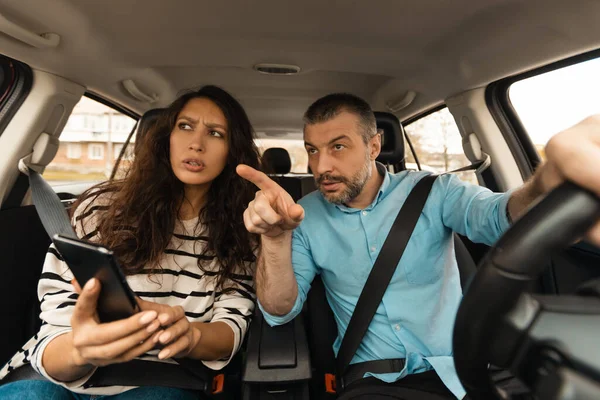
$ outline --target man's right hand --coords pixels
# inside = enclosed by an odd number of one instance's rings
[[[266,174],[246,165],[240,164],[236,170],[238,175],[256,185],[260,190],[256,192],[255,199],[250,202],[244,213],[244,220],[246,228],[249,232],[259,234],[271,238],[277,237],[288,231],[292,231],[300,224],[304,217],[304,209],[299,204],[295,203],[291,196],[280,186],[267,176]]]

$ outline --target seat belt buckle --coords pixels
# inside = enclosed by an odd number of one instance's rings
[[[326,373],[325,376],[325,392],[335,394],[336,392],[337,385],[336,381],[336,377],[335,375],[330,373]]]
[[[224,384],[225,378],[224,374],[219,374],[213,377],[212,386],[212,394],[215,395],[223,393],[224,389]]]

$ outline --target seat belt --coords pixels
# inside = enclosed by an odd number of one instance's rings
[[[201,390],[208,394],[216,394],[222,392],[224,383],[224,374],[213,375],[211,371],[200,362],[195,360],[182,358],[172,360],[184,369],[181,374],[173,373],[173,364],[152,361],[134,360],[128,363],[110,365],[98,368],[86,384],[90,387],[115,386],[131,386],[132,378],[136,385],[160,385],[172,387]],[[24,158],[19,163],[19,170],[28,176],[33,202],[43,226],[51,239],[58,234],[69,237],[78,238],[72,226],[64,205],[51,187],[36,170],[28,166]],[[189,377],[197,378],[196,383]],[[162,369],[164,373],[156,373]],[[131,379],[127,379],[130,372]]]
[[[421,179],[414,187],[398,214],[368,277],[351,318],[341,344],[336,361],[336,380],[338,391],[344,388],[344,376],[373,318],[400,260],[413,232],[432,187],[438,175],[428,175]]]
[[[351,375],[353,380],[360,378],[364,375],[361,369],[349,371],[349,366],[372,320],[395,271],[417,223],[433,184],[439,175],[427,175],[416,184],[399,212],[385,241],[381,251],[375,262],[362,291],[343,338],[336,361],[336,386],[341,389],[345,387],[344,378],[346,374]],[[395,360],[379,360],[365,363],[372,372],[388,373],[389,368],[402,369],[404,360],[393,359]],[[484,158],[469,165],[442,174],[440,175],[474,170],[479,173],[488,168],[492,162],[490,156],[484,153]],[[326,385],[331,381],[331,377],[326,376]]]

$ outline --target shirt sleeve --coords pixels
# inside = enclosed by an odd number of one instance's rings
[[[252,276],[239,274],[231,279],[221,293],[215,296],[215,301],[213,305],[213,316],[210,322],[222,322],[228,325],[232,330],[234,334],[234,344],[232,352],[227,359],[211,361],[202,361],[206,366],[214,370],[219,370],[226,366],[232,358],[239,350],[243,342],[251,320],[254,309],[255,301],[255,293]]]
[[[267,323],[272,326],[285,324],[295,318],[301,311],[314,278],[318,271],[313,259],[309,246],[302,234],[301,226],[293,232],[292,243],[292,264],[298,288],[298,295],[290,312],[286,315],[280,316],[270,314],[264,310],[259,301],[259,307],[264,316]]]
[[[462,181],[454,175],[448,174],[439,177],[436,183],[437,189],[442,191],[442,216],[444,225],[456,232],[467,237],[473,242],[493,245],[510,225],[508,218],[507,206],[512,192],[500,193],[495,193],[486,188]]]

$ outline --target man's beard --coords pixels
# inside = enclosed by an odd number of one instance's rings
[[[328,174],[324,174],[319,177],[316,182],[319,189],[327,201],[337,205],[347,204],[356,198],[362,191],[367,182],[371,176],[372,172],[370,159],[367,159],[362,168],[353,176],[349,178]],[[323,190],[321,186],[324,180],[332,183],[339,182],[343,183],[345,186],[344,190],[340,193],[329,193]]]

